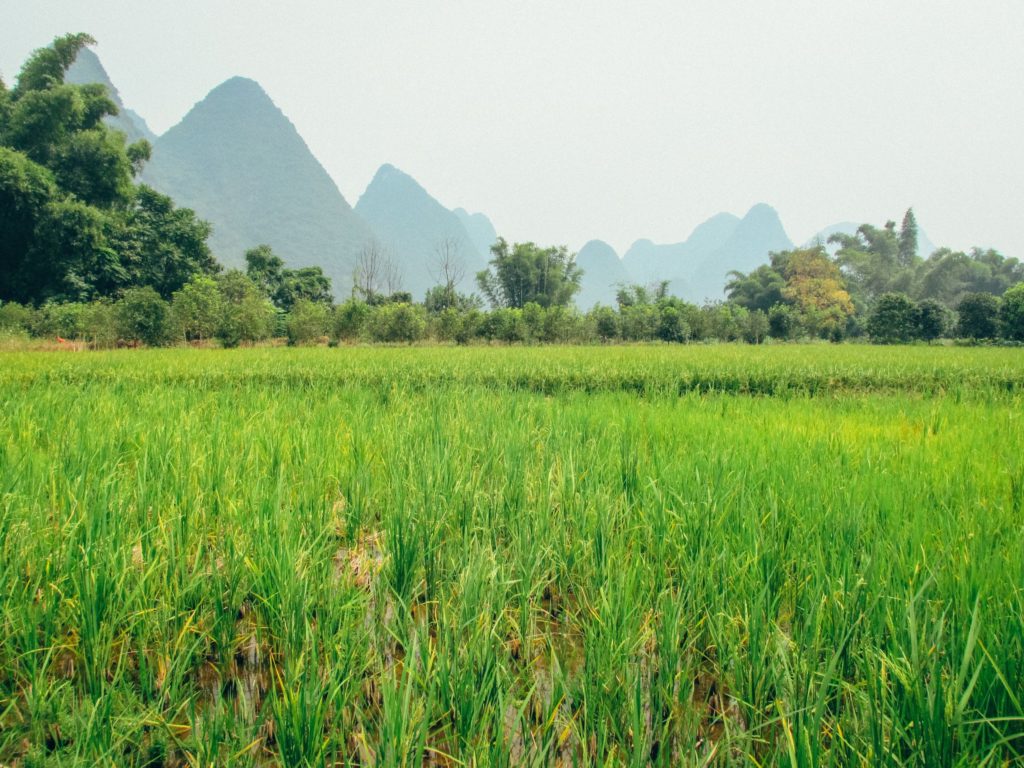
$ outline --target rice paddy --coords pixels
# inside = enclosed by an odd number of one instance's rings
[[[1024,361],[1017,349],[810,347],[723,347],[174,350],[95,353],[5,353],[0,359],[0,762],[11,766],[407,766],[1004,765],[1024,762]]]

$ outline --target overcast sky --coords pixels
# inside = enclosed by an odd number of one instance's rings
[[[987,244],[1024,258],[1024,3],[1019,0],[679,0],[618,2],[374,0],[172,0],[0,0],[0,71],[9,83],[30,51],[67,32],[87,31],[99,40],[96,50],[126,103],[162,133],[214,86],[235,74],[257,79],[291,120],[353,206],[380,163],[389,162],[408,172],[444,204],[486,212],[505,237],[578,247],[591,238],[605,239],[621,253],[636,238],[678,242],[701,221],[722,210],[741,214],[761,200],[776,207],[791,238],[799,243],[827,224],[847,220],[883,223],[912,205],[932,241],[957,247]]]

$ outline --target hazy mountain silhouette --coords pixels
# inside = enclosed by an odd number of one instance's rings
[[[118,106],[119,114],[115,116],[108,116],[105,120],[110,126],[125,133],[128,143],[133,143],[144,138],[152,143],[156,138],[155,134],[150,130],[144,119],[131,110],[125,107],[116,88],[111,81],[98,56],[88,48],[82,48],[73,64],[67,71],[65,77],[66,82],[79,85],[97,83],[105,86],[112,101]]]
[[[462,208],[457,208],[452,211],[460,220],[477,249],[486,259],[490,260],[490,248],[498,238],[494,225],[487,216],[482,213],[470,213]]]
[[[691,300],[719,299],[724,297],[724,289],[728,273],[734,270],[747,273],[768,262],[770,252],[792,249],[793,243],[787,235],[775,209],[762,203],[753,206],[737,225],[728,239],[704,259],[692,275],[688,276]]]
[[[143,171],[142,180],[175,199],[177,204],[191,208],[214,226],[209,243],[218,260],[226,266],[243,267],[245,250],[262,243],[270,245],[289,267],[320,266],[331,279],[336,297],[349,293],[352,273],[359,250],[374,236],[370,228],[356,215],[288,119],[255,81],[237,76],[216,87],[177,124],[155,142],[152,159]]]
[[[576,263],[583,271],[580,290],[575,299],[576,306],[584,310],[588,310],[598,303],[608,306],[616,306],[616,293],[619,285],[627,285],[635,282],[627,271],[622,261],[610,245],[600,240],[591,240],[581,248],[576,257]]]
[[[740,219],[729,213],[719,213],[696,227],[686,241],[672,244],[656,244],[646,239],[636,241],[627,251],[623,258],[624,265],[637,282],[646,284],[663,280],[678,281],[718,248],[726,243],[739,224]]]
[[[698,226],[685,242],[672,244],[656,244],[648,240],[639,240],[632,245],[623,258],[623,264],[635,281],[644,284],[666,280],[670,281],[670,292],[693,302],[723,298],[727,272],[734,270],[748,271],[768,261],[769,252],[793,247],[775,210],[766,204],[757,204],[741,219],[730,213],[719,213]]]
[[[475,274],[487,264],[484,252],[471,237],[459,216],[439,203],[413,177],[386,163],[378,171],[355,207],[355,212],[367,222],[401,275],[401,289],[411,292],[416,299],[422,299],[429,288],[440,283],[437,267],[438,251],[446,240],[450,242],[464,272],[459,290],[472,291],[475,285]]]

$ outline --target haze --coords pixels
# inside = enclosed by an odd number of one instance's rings
[[[580,247],[591,238],[605,239],[621,253],[638,237],[667,243],[684,239],[696,224],[720,210],[742,213],[759,200],[776,206],[792,240],[799,243],[833,221],[883,222],[912,205],[932,241],[953,247],[990,246],[1023,257],[1024,145],[1018,134],[1024,113],[1024,54],[1018,37],[1024,26],[1024,4],[1007,0],[914,3],[813,1],[761,2],[336,2],[126,2],[66,0],[27,3],[0,0],[7,23],[0,31],[0,70],[10,83],[30,51],[67,32],[87,31],[99,40],[96,50],[127,103],[160,134],[216,85],[236,73],[258,80],[297,128],[353,206],[380,163],[390,162],[415,176],[442,204],[487,212],[505,237]]]

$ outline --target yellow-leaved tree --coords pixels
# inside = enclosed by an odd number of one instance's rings
[[[839,338],[854,310],[852,299],[844,286],[839,268],[830,258],[822,246],[793,251],[785,256],[782,272],[787,282],[782,292],[783,297],[792,304],[798,313],[805,332],[810,335],[826,338]]]

